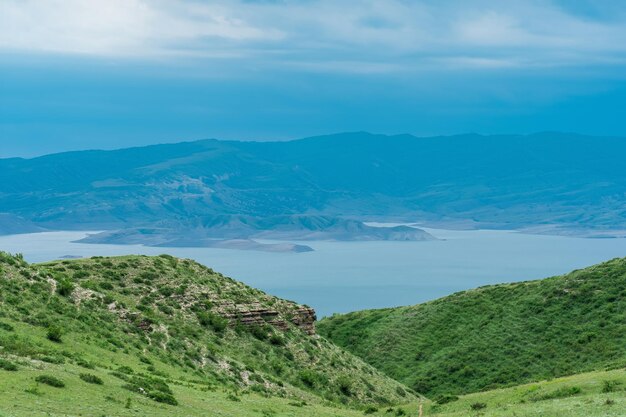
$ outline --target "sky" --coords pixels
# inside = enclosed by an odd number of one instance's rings
[[[72,149],[113,148],[208,138],[252,140],[281,140],[346,131],[367,131],[386,134],[409,133],[421,136],[466,133],[498,134],[560,131],[609,136],[626,136],[626,4],[621,0],[275,0],[203,1],[193,0],[0,0],[0,157],[27,157]]]

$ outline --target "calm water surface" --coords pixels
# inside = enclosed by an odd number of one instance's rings
[[[227,275],[276,295],[310,305],[317,310],[319,316],[362,309],[414,304],[480,285],[540,278],[563,273],[616,257],[626,257],[626,239],[588,239],[553,236],[529,235],[508,231],[458,231],[425,229],[442,240],[423,242],[303,242],[316,250],[308,253],[272,253],[208,248],[153,248],[136,245],[100,245],[71,243],[85,236],[86,232],[57,232],[0,236],[0,250],[23,253],[29,262],[41,262],[56,259],[65,255],[91,256],[100,255],[144,254],[148,255],[166,253],[181,257],[191,258]]]

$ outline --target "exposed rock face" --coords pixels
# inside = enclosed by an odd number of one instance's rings
[[[297,326],[305,332],[310,335],[316,335],[315,324],[317,318],[316,315],[315,310],[309,307],[302,306],[295,312],[296,314],[291,321]]]
[[[288,330],[290,323],[310,335],[316,335],[315,327],[316,314],[313,308],[302,306],[297,306],[294,310],[282,313],[272,309],[265,308],[259,304],[242,305],[234,304],[222,305],[220,309],[222,315],[233,323],[238,322],[248,326],[268,324],[282,330]]]

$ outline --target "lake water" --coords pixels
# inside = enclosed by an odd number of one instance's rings
[[[303,242],[316,250],[308,253],[275,253],[206,248],[153,248],[134,245],[101,245],[70,243],[85,236],[86,232],[56,232],[0,236],[0,250],[23,253],[29,262],[42,262],[68,255],[88,256],[101,255],[143,254],[150,255],[165,253],[193,259],[227,275],[278,296],[310,305],[316,309],[319,316],[362,309],[414,304],[466,289],[488,284],[541,278],[567,272],[613,258],[626,256],[626,239],[591,239],[523,234],[509,231],[459,231],[424,229],[442,240],[421,242]]]

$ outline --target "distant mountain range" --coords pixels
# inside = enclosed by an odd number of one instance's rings
[[[13,158],[0,160],[0,223],[0,233],[40,230],[106,230],[105,234],[90,237],[89,241],[126,243],[131,240],[157,245],[210,245],[214,239],[242,240],[260,238],[297,240],[318,239],[357,240],[425,240],[433,237],[416,228],[374,228],[363,223],[369,221],[416,222],[423,225],[463,228],[507,228],[532,232],[601,237],[621,236],[626,228],[626,139],[555,133],[497,136],[466,135],[420,138],[409,135],[387,136],[362,133],[347,133],[283,142],[246,142],[209,140],[106,151],[86,151],[62,153],[30,159]]]

